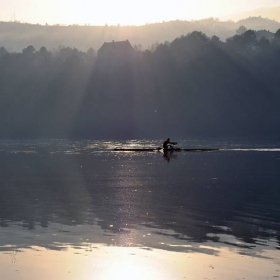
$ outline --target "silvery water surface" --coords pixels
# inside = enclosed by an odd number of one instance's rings
[[[101,243],[113,246],[135,246],[150,249],[159,248],[163,250],[176,251],[200,250],[202,254],[216,255],[216,250],[209,247],[201,248],[195,244],[206,244],[210,241],[220,246],[237,248],[239,253],[260,257],[265,249],[280,250],[280,143],[254,143],[235,140],[231,141],[206,140],[202,141],[178,141],[181,148],[219,148],[223,150],[211,152],[174,152],[166,157],[160,152],[113,152],[112,147],[159,147],[162,141],[135,140],[129,141],[97,141],[37,140],[35,141],[0,141],[0,220],[1,226],[0,251],[16,251],[37,246],[53,250],[61,250],[67,246],[85,248]],[[167,236],[172,244],[163,242]]]

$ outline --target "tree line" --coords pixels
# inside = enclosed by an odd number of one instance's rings
[[[44,25],[15,22],[0,22],[0,46],[4,46],[8,51],[20,51],[28,45],[32,45],[39,50],[41,46],[45,46],[49,50],[53,50],[63,46],[74,48],[74,47],[82,51],[86,51],[91,47],[96,50],[100,48],[103,42],[129,40],[133,46],[141,44],[144,50],[150,47],[156,42],[172,41],[178,37],[192,32],[198,30],[210,37],[217,35],[224,41],[235,34],[235,30],[241,25],[245,25],[247,29],[259,30],[268,30],[274,33],[280,28],[280,22],[266,18],[258,17],[250,17],[236,22],[232,21],[221,21],[218,19],[211,18],[199,20],[185,21],[179,20],[157,23],[148,24],[140,26],[87,26],[71,25],[67,26],[57,25]],[[278,17],[268,17],[276,19]]]
[[[211,137],[278,138],[280,119],[279,107],[280,101],[280,83],[279,79],[280,59],[280,28],[271,40],[264,38],[258,39],[254,30],[245,30],[223,42],[216,36],[208,37],[201,32],[196,31],[180,37],[171,42],[157,45],[154,50],[135,49],[136,55],[134,60],[114,71],[106,72],[99,71],[97,55],[92,48],[85,52],[72,48],[62,48],[55,52],[50,52],[44,46],[37,50],[32,46],[28,46],[18,53],[8,52],[4,47],[0,48],[0,138],[92,138],[96,139],[117,138],[163,138],[170,136],[178,138],[195,137]]]

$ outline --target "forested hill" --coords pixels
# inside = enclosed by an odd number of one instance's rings
[[[237,14],[229,16],[233,20],[240,20],[245,18],[254,17],[259,17],[260,15],[265,18],[268,18],[273,19],[277,21],[280,21],[280,6],[275,6],[277,7],[266,7],[253,10]]]
[[[259,30],[267,30],[274,33],[280,28],[280,23],[272,20],[255,17],[236,22],[229,21],[225,22],[213,19],[200,20],[196,21],[175,21],[153,24],[149,24],[142,26],[61,26],[35,25],[12,22],[0,22],[0,45],[11,51],[20,51],[28,45],[32,45],[37,49],[43,46],[50,50],[57,49],[61,46],[78,48],[79,50],[86,51],[92,47],[96,52],[101,46],[105,42],[124,40],[129,40],[132,45],[141,45],[143,50],[150,48],[157,42],[162,43],[168,41],[172,41],[176,38],[182,35],[186,35],[193,31],[201,31],[211,38],[214,34],[224,41],[235,34],[237,29],[242,25],[248,29]]]
[[[210,38],[200,32],[194,32],[176,39],[170,43],[161,44],[153,51],[137,51],[134,59],[121,67],[111,68],[107,71],[101,71],[93,51],[84,52],[69,48],[64,48],[53,54],[43,47],[36,51],[31,45],[19,53],[10,53],[0,47],[0,138],[92,138],[96,139],[117,138],[165,138],[168,134],[175,138],[196,137],[213,137],[276,138],[280,137],[280,56],[280,29],[276,32],[272,41],[265,39],[257,40],[255,31],[249,30],[242,34],[233,36],[223,43],[215,36]]]

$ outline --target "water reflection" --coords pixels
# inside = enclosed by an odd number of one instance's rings
[[[163,158],[169,162],[170,162],[171,158],[173,160],[177,158],[177,152],[175,151],[163,151]]]
[[[181,153],[177,160],[171,160],[168,165],[162,158],[162,153],[115,153],[107,151],[96,152],[97,146],[113,145],[111,142],[99,143],[69,143],[72,148],[54,149],[51,145],[40,148],[33,143],[28,143],[28,149],[19,145],[14,153],[12,146],[2,147],[0,158],[1,194],[0,199],[1,251],[13,251],[39,246],[54,250],[62,250],[69,246],[95,246],[92,244],[104,244],[118,246],[137,246],[183,252],[198,252],[215,256],[222,247],[235,247],[242,255],[249,251],[260,257],[267,248],[279,249],[280,239],[279,182],[279,153],[227,151],[216,153]],[[24,153],[19,151],[31,151],[30,146],[35,147],[33,153]],[[211,243],[211,247],[202,246]]]

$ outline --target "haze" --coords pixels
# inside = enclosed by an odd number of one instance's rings
[[[263,7],[272,7],[280,5],[280,0],[259,0],[251,1],[237,0],[233,1],[227,0],[146,0],[139,1],[123,0],[114,1],[112,0],[62,0],[58,1],[54,0],[1,0],[0,21],[17,21],[36,24],[63,24],[67,25],[76,24],[83,25],[87,24],[94,25],[140,25],[148,23],[176,20],[176,19],[185,20],[199,19],[212,17],[221,18],[227,18],[231,15]]]

